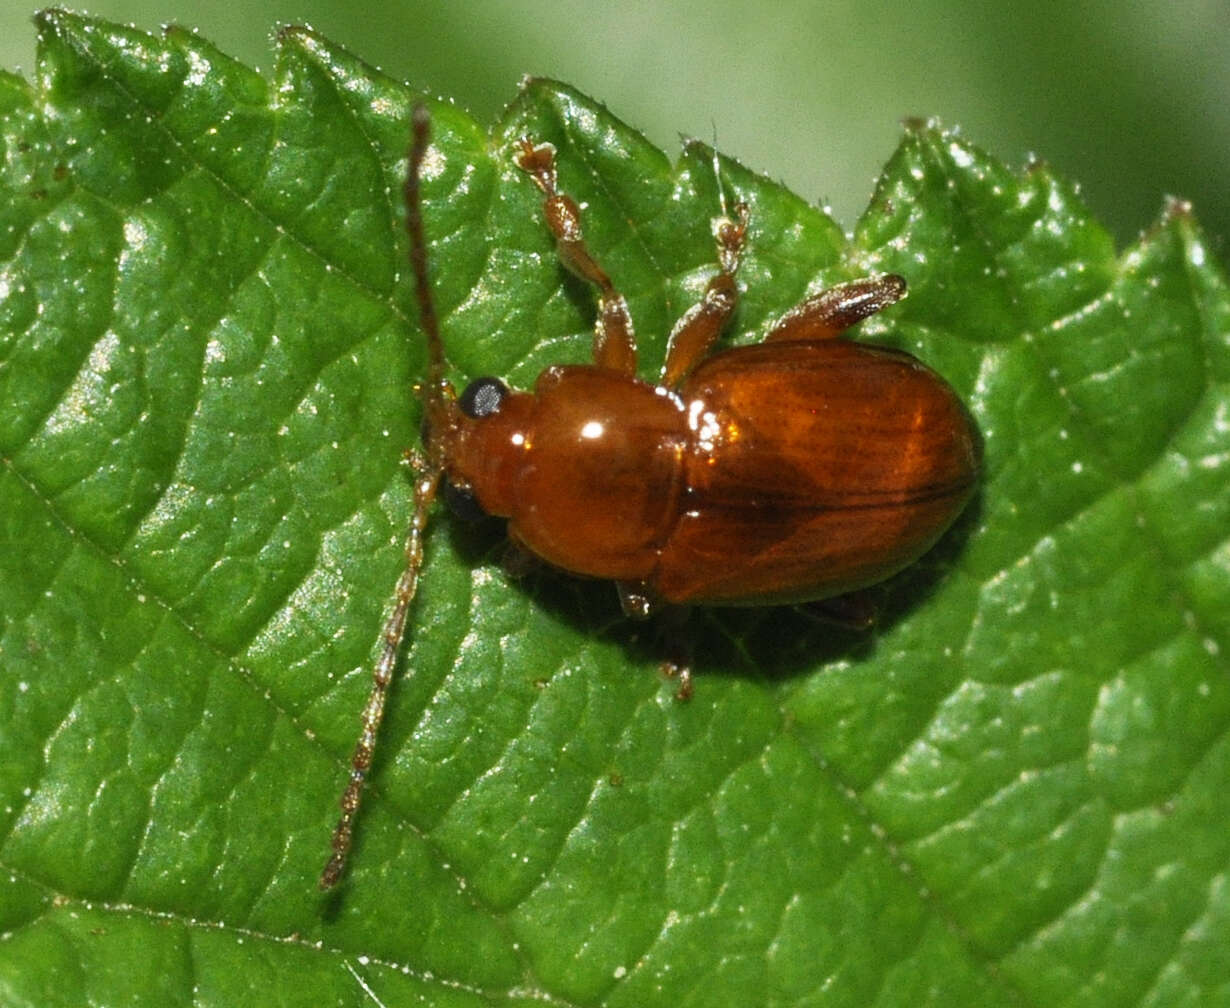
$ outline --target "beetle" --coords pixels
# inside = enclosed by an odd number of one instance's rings
[[[895,274],[860,279],[824,290],[785,313],[761,343],[709,352],[739,303],[735,275],[748,236],[749,210],[741,202],[713,221],[717,267],[701,299],[673,327],[661,376],[655,383],[638,378],[633,326],[626,300],[592,255],[583,238],[581,209],[558,188],[554,146],[521,138],[513,160],[543,194],[543,215],[562,263],[599,292],[591,364],[546,367],[530,391],[513,391],[496,377],[478,377],[458,397],[445,378],[446,361],[430,288],[419,180],[429,138],[429,113],[420,105],[413,116],[413,140],[405,186],[410,252],[428,355],[422,451],[409,455],[415,470],[415,505],[406,543],[406,563],[388,622],[321,888],[334,886],[344,868],[361,795],[423,557],[423,533],[438,488],[455,509],[505,518],[510,540],[557,569],[615,582],[625,614],[642,618],[661,605],[767,605],[831,599],[881,581],[921,557],[953,522],[974,492],[981,458],[971,419],[957,395],[941,377],[906,352],[843,340],[846,329],[903,298],[907,282]],[[685,670],[678,696],[691,692]]]

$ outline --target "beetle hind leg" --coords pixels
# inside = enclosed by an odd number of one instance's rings
[[[902,299],[906,293],[906,280],[897,274],[885,274],[877,277],[863,278],[829,288],[803,301],[781,318],[767,336],[766,341],[793,341],[826,339],[839,337],[846,329]]]
[[[593,356],[595,365],[632,376],[636,374],[636,347],[633,326],[626,300],[591,254],[583,238],[580,207],[571,197],[558,191],[554,146],[549,143],[534,144],[527,136],[519,140],[514,160],[518,167],[529,175],[544,195],[543,212],[547,224],[555,239],[559,260],[574,274],[597,287],[599,291],[598,316],[595,325]]]
[[[865,633],[875,628],[880,616],[880,593],[868,587],[825,599],[802,604],[800,608],[815,619],[854,633]]]

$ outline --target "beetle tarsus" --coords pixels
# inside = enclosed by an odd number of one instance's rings
[[[694,691],[692,671],[689,665],[678,665],[672,662],[664,662],[663,667],[664,674],[670,678],[678,678],[678,687],[674,695],[676,700],[680,702],[686,702],[691,700]]]
[[[625,616],[632,619],[641,620],[647,619],[652,615],[654,608],[651,598],[644,583],[640,582],[618,581],[616,586],[621,608]]]

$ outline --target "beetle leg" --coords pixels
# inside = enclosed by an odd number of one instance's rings
[[[878,277],[863,278],[829,288],[807,299],[786,313],[768,334],[766,341],[818,340],[838,337],[849,327],[895,303],[906,295],[906,282],[900,275],[885,274]]]
[[[668,678],[677,678],[678,684],[675,695],[675,699],[682,702],[686,702],[692,698],[694,690],[692,672],[689,664],[679,663],[667,660],[662,662],[661,667],[663,674]]]
[[[879,595],[874,593],[869,589],[862,589],[825,599],[806,603],[800,607],[810,615],[822,621],[852,632],[867,632],[874,627],[879,616]]]
[[[500,567],[509,578],[516,580],[526,577],[541,566],[541,562],[529,547],[522,542],[510,528],[507,533],[505,547],[500,556]]]
[[[693,696],[692,657],[688,639],[683,629],[689,611],[685,607],[656,605],[644,582],[618,581],[616,585],[624,615],[635,620],[644,620],[652,615],[659,617],[658,632],[662,646],[668,655],[659,662],[660,673],[666,678],[677,679],[678,685],[675,696],[678,701],[687,701]]]
[[[655,610],[645,584],[638,581],[617,581],[616,587],[622,610],[625,616],[632,619],[641,620],[647,619]]]
[[[738,292],[734,277],[745,241],[748,218],[748,206],[740,202],[734,209],[736,220],[726,216],[715,219],[713,231],[716,242],[719,271],[709,282],[701,301],[691,307],[677,322],[670,336],[661,381],[668,388],[675,388],[708,352],[737,306]]]
[[[693,694],[693,677],[692,672],[693,656],[690,636],[685,632],[690,610],[686,607],[668,606],[661,610],[659,623],[660,645],[666,656],[660,663],[660,671],[663,676],[677,680],[675,698],[679,701],[689,701]]]
[[[519,142],[519,150],[514,156],[515,164],[530,176],[544,195],[543,212],[547,224],[556,241],[558,257],[569,271],[599,288],[598,316],[595,325],[593,352],[594,364],[632,376],[636,375],[636,347],[633,326],[626,300],[618,291],[590,253],[583,239],[580,207],[571,197],[558,191],[555,164],[555,147],[549,143],[535,144],[524,136]]]

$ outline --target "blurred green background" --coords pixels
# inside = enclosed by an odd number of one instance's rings
[[[558,77],[591,94],[670,151],[681,133],[716,140],[720,148],[832,211],[847,229],[866,203],[879,167],[894,149],[903,116],[935,116],[1015,166],[1036,152],[1073,181],[1122,246],[1155,220],[1166,193],[1189,198],[1224,264],[1230,219],[1230,5],[1224,0],[1041,0],[1029,5],[979,0],[839,0],[819,3],[712,0],[706,4],[637,0],[498,0],[464,3],[387,0],[379,5],[331,0],[91,0],[88,13],[151,30],[171,20],[196,29],[232,55],[268,70],[271,60],[271,32],[277,24],[307,23],[396,78],[459,102],[486,123],[495,117],[525,73]],[[33,72],[32,10],[9,2],[0,15],[0,66]]]

